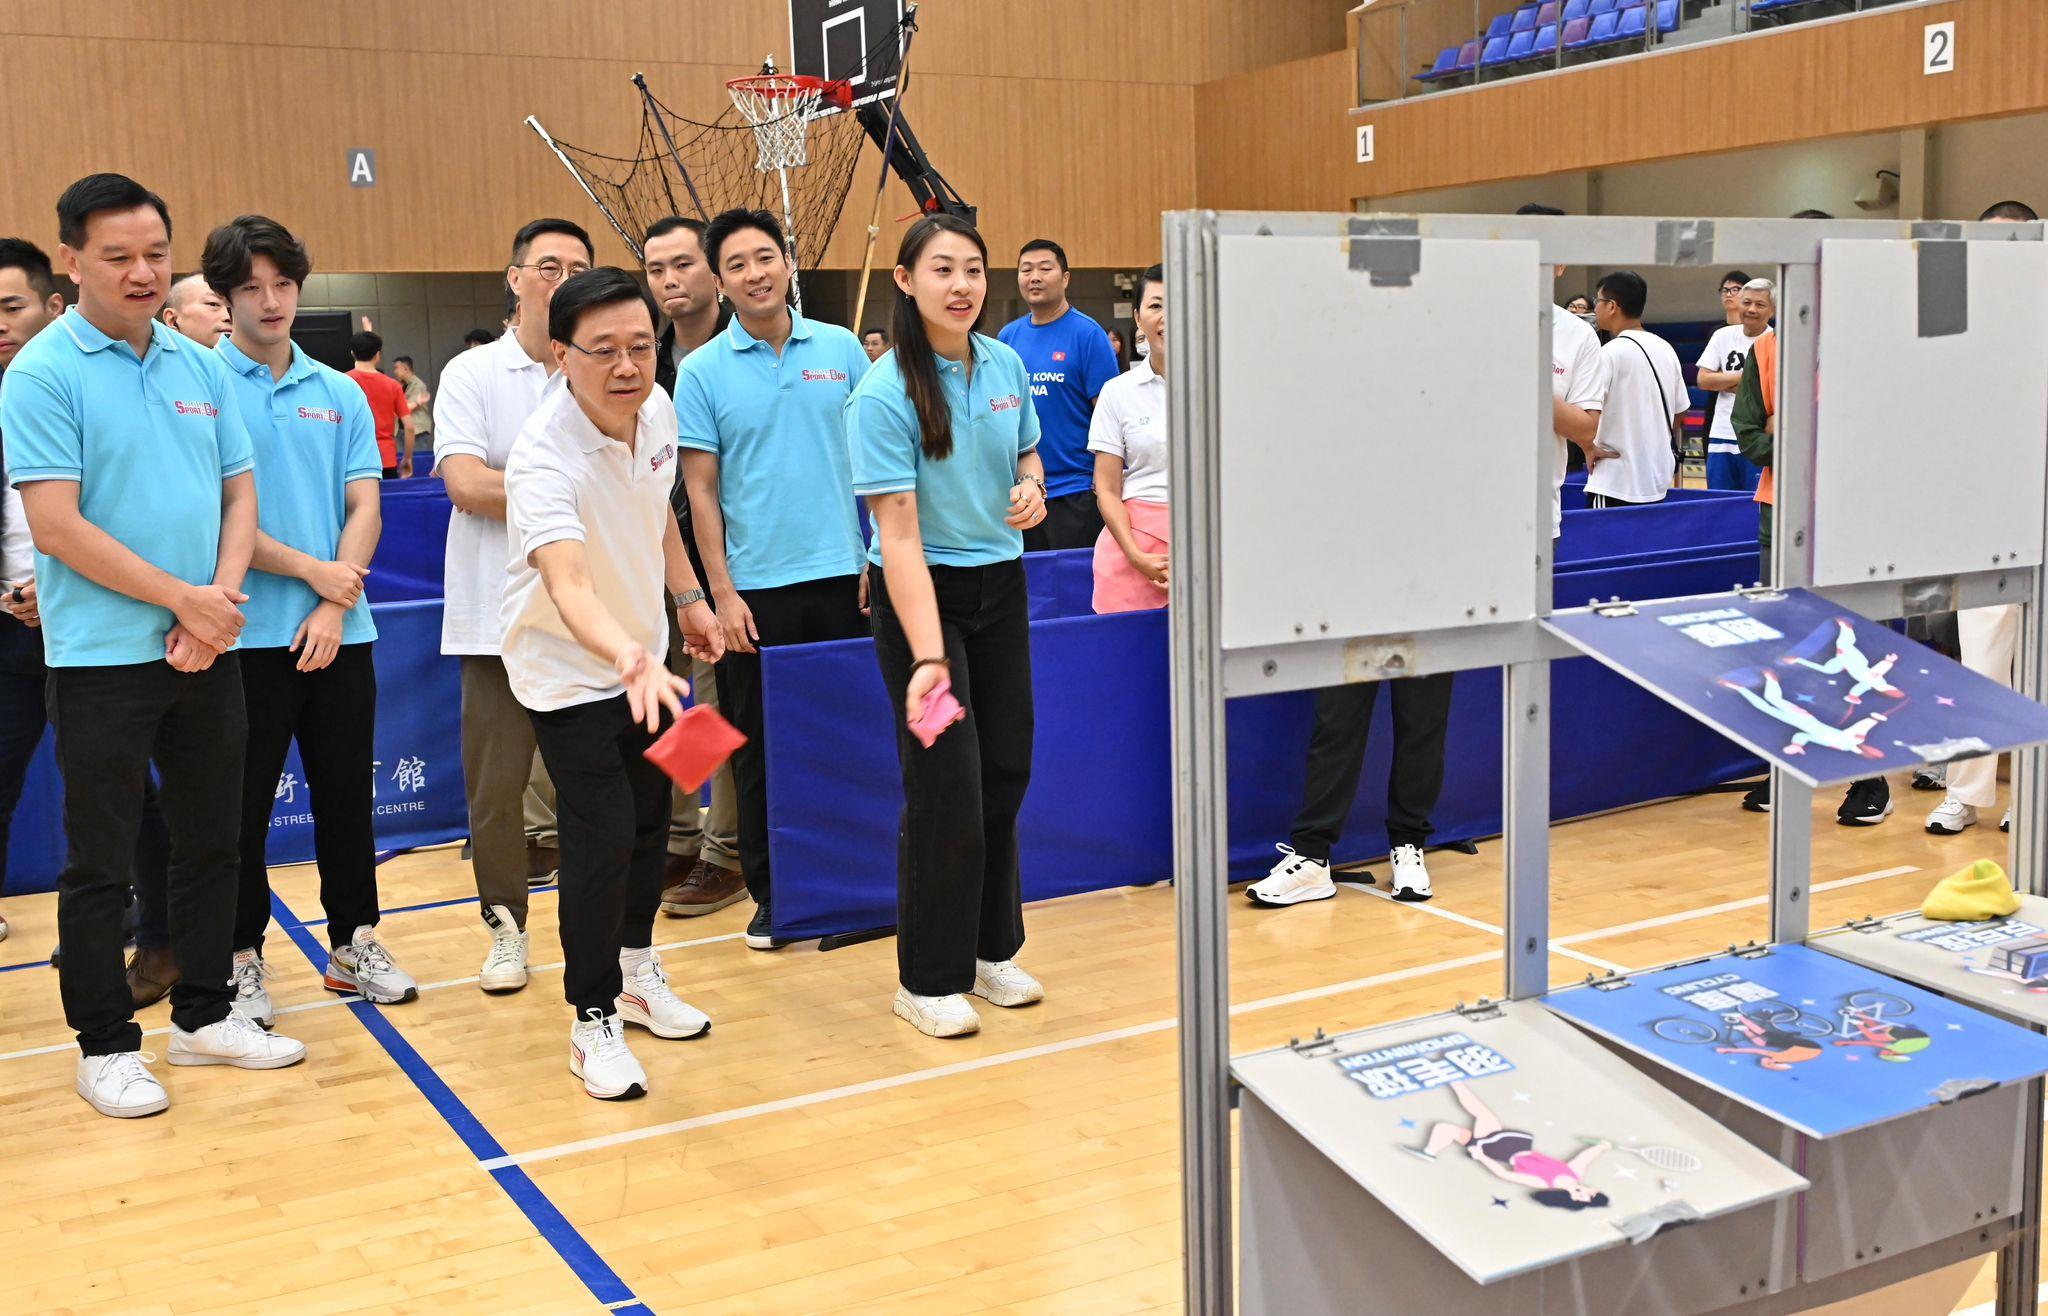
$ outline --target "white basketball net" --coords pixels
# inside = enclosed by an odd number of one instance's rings
[[[807,165],[808,126],[822,111],[824,84],[786,75],[762,75],[727,84],[735,108],[752,126],[757,146],[757,171],[764,172]]]

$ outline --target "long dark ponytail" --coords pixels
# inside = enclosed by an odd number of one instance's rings
[[[892,336],[898,368],[919,419],[922,451],[928,460],[945,460],[952,451],[949,405],[940,384],[933,351],[921,314],[913,297],[901,289],[892,312]],[[897,267],[913,270],[925,247],[943,232],[967,237],[979,251],[986,267],[987,246],[975,228],[964,220],[951,215],[937,214],[919,218],[907,231],[899,249]],[[982,314],[978,314],[969,334],[980,328]]]

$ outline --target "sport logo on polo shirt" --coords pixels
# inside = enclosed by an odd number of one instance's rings
[[[180,400],[173,402],[175,413],[182,415],[201,415],[209,418],[218,417],[218,406],[209,402],[189,402]]]
[[[326,408],[298,407],[297,412],[298,419],[321,421],[338,424],[342,421],[342,414],[338,409]]]
[[[803,381],[810,382],[814,381],[845,382],[849,377],[846,372],[836,369],[812,370],[806,369],[801,372],[800,377]]]
[[[671,444],[664,444],[663,448],[651,458],[650,470],[657,472],[675,456],[675,446]]]
[[[1002,397],[991,397],[989,404],[993,412],[1000,412],[1015,409],[1021,406],[1021,400],[1018,395],[1010,394]]]

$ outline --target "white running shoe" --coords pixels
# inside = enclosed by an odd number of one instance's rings
[[[927,1035],[936,1038],[961,1036],[979,1032],[980,1017],[964,995],[958,993],[939,996],[917,995],[899,986],[893,1005],[893,1013]]]
[[[1248,897],[1255,903],[1267,906],[1283,906],[1335,897],[1336,889],[1328,864],[1296,853],[1289,845],[1281,844],[1275,847],[1284,856],[1265,877],[1247,888]]]
[[[626,1100],[643,1096],[648,1088],[646,1074],[627,1046],[619,1015],[605,1015],[594,1008],[572,1026],[570,1064],[571,1073],[583,1081],[587,1094],[601,1100]]]
[[[265,982],[273,975],[256,949],[237,950],[234,955],[230,981],[235,993],[230,1008],[236,1013],[265,1029],[273,1028],[275,1020],[274,1009]]]
[[[246,1016],[231,1010],[222,1020],[192,1032],[173,1026],[168,1047],[168,1062],[173,1065],[227,1065],[242,1069],[263,1070],[282,1068],[299,1063],[306,1055],[304,1044],[292,1039],[267,1032]]]
[[[114,1118],[137,1118],[161,1112],[169,1106],[168,1094],[146,1066],[153,1056],[138,1050],[95,1056],[81,1056],[78,1061],[76,1083],[77,1092],[99,1113]]]
[[[1405,844],[1394,847],[1391,854],[1393,899],[1400,901],[1419,902],[1431,899],[1433,892],[1421,849],[1413,845]]]
[[[485,993],[506,993],[521,990],[528,982],[528,933],[519,929],[509,909],[501,905],[491,905],[484,908],[483,917],[493,933],[491,947],[480,970],[479,986]]]
[[[1929,815],[1926,821],[1926,831],[1940,835],[1956,835],[1979,822],[1977,809],[1950,796],[1945,798]]]
[[[2004,833],[2009,833],[2011,829],[2012,811],[2009,805],[2003,815],[1999,826],[1999,830]]]
[[[679,999],[671,990],[659,960],[650,953],[643,962],[630,968],[622,961],[622,991],[616,1000],[617,1016],[622,1023],[639,1026],[662,1038],[685,1039],[700,1037],[711,1029],[711,1021],[708,1016]]]
[[[377,938],[374,926],[364,926],[356,929],[349,943],[331,950],[323,983],[329,991],[360,994],[365,1000],[380,1004],[397,1004],[415,1000],[418,994],[416,981],[396,966],[388,951]]]
[[[1041,984],[1012,961],[989,962],[977,959],[972,994],[983,998],[999,1008],[1013,1008],[1038,1002],[1043,999],[1044,991]]]
[[[4,914],[0,914],[0,941],[4,941],[7,937],[9,933],[9,926]]]

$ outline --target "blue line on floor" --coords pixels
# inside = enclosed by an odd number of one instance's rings
[[[49,967],[50,961],[46,960],[2,966],[0,966],[0,973],[16,971],[26,969]]]
[[[443,908],[476,903],[478,898],[474,895],[379,910],[379,918],[397,914],[426,911]],[[529,888],[529,896],[557,890],[557,884],[551,883],[545,886]],[[309,928],[324,926],[329,921],[323,918],[305,921],[301,926]]]
[[[650,1316],[654,1315],[521,1167],[508,1165],[488,1172],[594,1297],[609,1310]],[[504,1157],[506,1150],[378,1008],[360,999],[349,1002],[348,1009],[387,1053],[479,1161]],[[324,972],[327,950],[273,891],[272,906],[276,922],[315,967]]]

